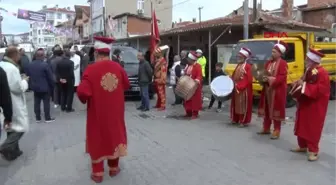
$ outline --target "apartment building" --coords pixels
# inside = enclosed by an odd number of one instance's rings
[[[98,33],[104,33],[104,19],[118,15],[125,13],[136,14],[146,17],[151,17],[151,8],[155,8],[156,12],[157,19],[160,20],[159,25],[159,29],[170,29],[172,26],[172,16],[173,0],[123,0],[118,2],[110,0],[89,0],[92,7],[92,18],[93,32],[97,34]],[[117,29],[119,28],[114,28]]]
[[[74,30],[74,34],[78,34],[78,38],[74,41],[81,44],[83,43],[90,42],[91,24],[91,18],[90,8],[89,6],[75,5],[75,11],[76,13],[75,18],[73,22]]]
[[[53,32],[49,31],[46,29],[46,25],[49,26],[54,27],[61,24],[61,23],[74,19],[75,13],[75,11],[71,10],[70,7],[63,8],[59,8],[57,5],[54,7],[48,8],[47,6],[43,6],[41,10],[39,12],[47,13],[46,14],[46,23],[36,22],[31,22],[30,27],[30,40],[35,46],[40,47],[53,47],[55,44],[55,35]]]

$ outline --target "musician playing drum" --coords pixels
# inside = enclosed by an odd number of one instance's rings
[[[251,69],[251,65],[247,61],[251,56],[251,51],[247,48],[241,48],[238,55],[238,64],[233,73],[232,78],[234,82],[235,86],[232,94],[231,105],[231,116],[232,124],[238,124],[242,128],[248,126],[251,120],[252,114],[252,103],[253,99],[252,84],[253,79]]]
[[[309,152],[308,157],[308,161],[315,161],[318,159],[319,147],[319,143],[321,136],[328,107],[329,98],[330,94],[330,86],[329,75],[327,71],[320,65],[321,59],[325,55],[315,50],[311,49],[307,54],[306,61],[306,70],[304,77],[295,83],[302,86],[301,95],[297,99],[298,104],[297,108],[296,119],[294,130],[294,132],[297,137],[298,147],[291,150],[293,152]]]
[[[273,121],[274,126],[274,130],[272,134],[271,139],[278,139],[280,136],[281,126],[281,122],[285,120],[285,110],[287,90],[287,62],[280,57],[284,55],[287,49],[287,44],[281,41],[274,45],[272,52],[272,59],[266,62],[265,67],[265,73],[263,79],[263,88],[261,94],[258,110],[259,117],[264,117],[263,128],[258,134],[262,135],[266,135],[270,134],[270,128]]]
[[[198,83],[198,86],[196,91],[192,97],[188,100],[184,102],[184,107],[186,112],[186,116],[184,117],[188,117],[192,119],[197,119],[199,115],[199,112],[202,108],[202,69],[200,64],[196,63],[197,59],[197,56],[195,52],[191,51],[188,55],[188,64],[185,69],[185,75],[189,76]]]

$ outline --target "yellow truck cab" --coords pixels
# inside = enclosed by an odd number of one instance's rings
[[[253,39],[242,40],[238,42],[236,46],[233,50],[229,61],[225,68],[225,72],[231,76],[237,64],[237,55],[239,51],[242,47],[248,47],[252,52],[253,56],[251,60],[252,63],[264,63],[271,58],[271,52],[274,44],[281,40],[288,44],[288,50],[283,58],[288,62],[288,75],[287,79],[288,87],[288,92],[290,91],[292,83],[300,78],[304,74],[305,68],[304,62],[308,48],[312,48],[316,49],[325,54],[325,56],[322,60],[321,65],[329,72],[331,84],[331,99],[335,99],[336,89],[336,42],[330,42],[331,38],[332,37],[323,37],[322,39],[328,39],[329,42],[316,42],[316,36],[312,33],[294,33],[288,33],[286,38],[264,38],[260,35],[256,35]],[[254,79],[253,84],[253,93],[255,97],[259,97],[262,89],[262,87],[256,79]],[[295,102],[290,95],[287,95],[287,103],[286,107],[291,107],[295,105]],[[321,41],[321,37],[317,38]]]

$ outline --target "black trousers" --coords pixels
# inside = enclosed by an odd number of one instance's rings
[[[54,89],[53,90],[51,94],[52,100],[54,103],[54,104],[59,105],[61,104],[61,94],[60,83],[55,83]]]
[[[71,111],[72,109],[73,100],[74,96],[74,84],[72,83],[65,83],[60,85],[61,93],[61,108],[62,110],[66,110]]]
[[[15,158],[20,151],[21,151],[19,145],[19,141],[22,137],[24,134],[24,132],[7,132],[7,137],[5,141],[4,141],[0,147],[0,152],[4,154],[6,158]]]
[[[174,104],[182,104],[183,103],[183,99],[180,97],[175,93],[176,87],[176,85],[173,85],[173,89],[175,97],[175,101]]]
[[[213,105],[215,101],[215,98],[212,94],[211,99],[209,104],[209,108],[211,108]],[[221,109],[222,105],[222,102],[220,101],[218,101],[218,109]]]
[[[36,120],[41,120],[41,101],[43,101],[43,105],[44,111],[45,120],[49,120],[51,119],[50,112],[50,94],[47,92],[34,92],[34,109]]]

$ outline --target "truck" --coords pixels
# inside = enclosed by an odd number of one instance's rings
[[[288,86],[287,91],[287,101],[286,106],[287,108],[295,106],[296,104],[295,100],[289,95],[289,91],[291,90],[293,82],[297,81],[304,75],[305,69],[305,60],[307,51],[312,48],[317,50],[326,55],[322,60],[321,64],[329,73],[329,77],[331,85],[330,92],[330,99],[333,100],[336,98],[336,43],[333,35],[325,34],[321,36],[316,33],[311,33],[291,32],[286,34],[286,37],[278,38],[265,38],[261,35],[255,35],[253,39],[240,40],[233,50],[229,61],[224,71],[231,76],[237,64],[237,54],[242,47],[248,47],[252,52],[253,56],[251,59],[252,64],[263,64],[270,59],[273,46],[280,41],[287,43],[288,47],[286,53],[283,58],[288,62],[288,71],[287,82]],[[259,98],[262,90],[262,86],[254,77],[253,82],[253,94],[255,98]]]

